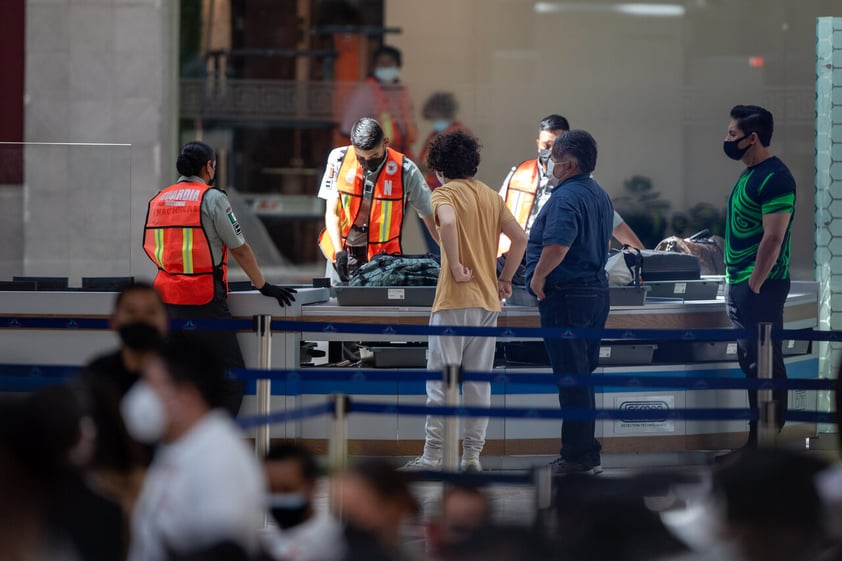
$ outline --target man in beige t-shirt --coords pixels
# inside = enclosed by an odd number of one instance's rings
[[[431,199],[442,248],[441,269],[429,325],[496,327],[501,299],[511,295],[511,279],[525,251],[527,239],[523,230],[498,194],[488,186],[474,178],[479,162],[479,146],[477,140],[460,130],[436,138],[430,147],[427,166],[435,171],[441,186],[432,193]],[[429,338],[428,370],[441,370],[447,365],[461,365],[465,371],[490,371],[493,367],[495,337],[434,336]],[[438,469],[442,463],[444,418],[428,415],[426,425],[426,439],[423,455],[407,464],[404,469]],[[482,471],[479,457],[484,445],[488,418],[469,417],[464,420],[465,429],[461,467],[463,471]],[[465,406],[490,407],[490,383],[463,383],[462,393]],[[496,270],[497,248],[501,232],[512,240],[509,259],[498,280]],[[427,381],[427,406],[444,406],[443,382]]]

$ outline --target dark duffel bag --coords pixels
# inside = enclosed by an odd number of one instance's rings
[[[654,249],[665,251],[694,255],[699,259],[701,275],[721,275],[725,274],[724,253],[724,239],[720,236],[711,236],[709,230],[703,230],[687,238],[681,238],[674,236],[662,240]]]

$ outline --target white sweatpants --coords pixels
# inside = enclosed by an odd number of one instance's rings
[[[496,339],[492,337],[430,336],[427,369],[442,371],[447,365],[461,364],[464,371],[490,372],[493,367]],[[431,314],[429,325],[496,327],[498,313],[486,311],[480,307],[437,311]],[[477,459],[484,447],[488,418],[464,417],[463,460]],[[443,450],[444,418],[439,416],[428,416],[426,420],[426,438],[424,450],[424,460],[437,463],[442,460]],[[469,382],[462,384],[462,400],[464,406],[489,407],[491,400],[490,382]],[[439,381],[426,381],[427,406],[445,406],[444,384]]]

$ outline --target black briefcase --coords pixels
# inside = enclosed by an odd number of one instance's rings
[[[654,250],[641,250],[641,276],[644,283],[648,282],[678,280],[696,280],[700,278],[700,266],[699,259],[696,255]]]

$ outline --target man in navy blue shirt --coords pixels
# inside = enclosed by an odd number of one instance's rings
[[[555,139],[546,172],[557,185],[533,224],[529,237],[526,255],[526,282],[537,298],[542,328],[604,328],[609,310],[609,294],[605,266],[613,222],[613,207],[608,195],[591,177],[597,158],[597,143],[590,134],[581,130],[572,130]],[[598,473],[602,471],[600,465],[600,443],[594,438],[595,420],[575,421],[567,420],[562,423],[562,445],[559,458],[552,463],[554,473]],[[545,338],[544,342],[554,374],[590,375],[598,365],[600,339],[577,339]],[[595,399],[593,386],[580,387],[559,387],[559,402],[562,409],[595,409]]]

